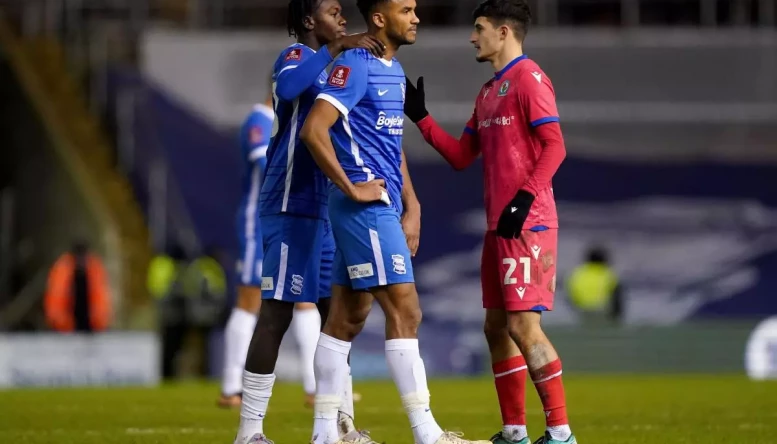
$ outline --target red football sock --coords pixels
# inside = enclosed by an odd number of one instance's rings
[[[520,355],[492,364],[495,382],[503,423],[503,425],[526,425],[525,403],[526,373],[527,369],[524,357]]]
[[[562,371],[561,361],[558,359],[547,364],[538,370],[531,372],[531,376],[541,400],[545,414],[547,427],[554,427],[568,424],[568,419],[566,409],[564,388],[561,375]]]

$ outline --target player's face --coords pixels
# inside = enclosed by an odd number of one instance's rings
[[[387,2],[382,13],[385,21],[385,29],[387,37],[397,44],[398,46],[415,43],[416,39],[417,27],[420,21],[415,13],[416,5],[416,0],[394,0]]]
[[[494,57],[501,51],[503,39],[500,32],[500,27],[495,27],[486,17],[479,17],[476,21],[470,39],[476,50],[476,60],[479,62],[485,62],[490,60]]]
[[[314,31],[318,41],[325,44],[333,41],[338,38],[346,35],[346,21],[342,14],[342,8],[338,0],[321,0],[318,7],[313,15],[314,25]]]

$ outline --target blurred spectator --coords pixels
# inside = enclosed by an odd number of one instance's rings
[[[76,241],[69,252],[62,254],[50,269],[44,303],[44,309],[47,322],[53,329],[62,332],[96,332],[108,329],[111,319],[111,303],[106,273],[101,259],[95,254],[89,251],[88,245],[82,241]]]
[[[594,322],[606,319],[615,322],[622,320],[623,312],[623,289],[616,274],[609,264],[608,252],[603,247],[593,247],[588,251],[586,261],[572,271],[565,284],[566,290],[572,304],[581,315],[585,322]]]
[[[163,378],[171,378],[179,374],[177,362],[184,348],[187,336],[196,332],[201,363],[207,356],[207,337],[211,329],[219,324],[226,295],[226,279],[224,270],[216,258],[215,252],[192,259],[187,255],[181,246],[176,244],[171,246],[167,252],[155,256],[150,263],[147,279],[148,292],[156,299],[159,307],[163,346]],[[205,365],[199,365],[198,373],[205,374]]]

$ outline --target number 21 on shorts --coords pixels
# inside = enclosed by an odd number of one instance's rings
[[[504,281],[504,285],[513,285],[518,283],[518,278],[512,277],[519,263],[522,265],[523,271],[523,283],[528,285],[531,281],[530,271],[531,257],[519,257],[517,262],[515,258],[509,258],[509,257],[502,260],[503,265],[508,265],[508,268],[505,274]]]

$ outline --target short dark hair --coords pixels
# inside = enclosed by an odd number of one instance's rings
[[[313,15],[315,11],[316,7],[320,0],[290,0],[288,5],[287,18],[287,28],[290,36],[295,37],[299,37],[305,34],[307,30],[304,25],[304,21],[305,17]]]
[[[506,23],[511,27],[518,38],[522,41],[525,37],[532,19],[531,10],[526,0],[485,0],[477,6],[473,13],[473,20],[477,20],[480,17],[485,17],[494,24],[500,26]]]
[[[370,22],[370,16],[373,10],[377,5],[388,0],[357,0],[357,7],[360,12],[369,26]]]

